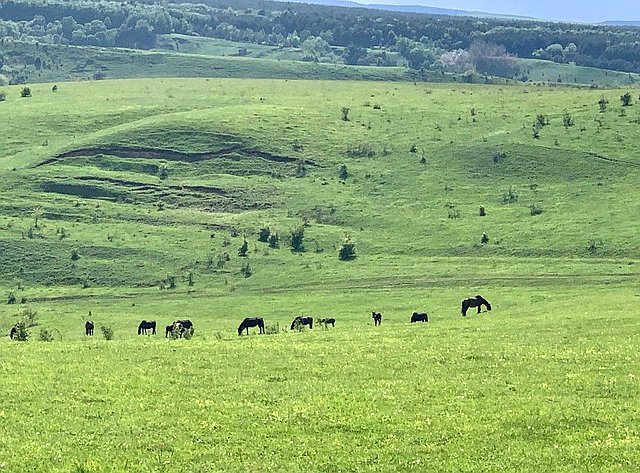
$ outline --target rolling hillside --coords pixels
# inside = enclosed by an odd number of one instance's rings
[[[31,97],[21,97],[22,86],[3,87],[0,120],[12,126],[0,143],[0,292],[8,303],[0,305],[0,394],[10,407],[1,407],[0,463],[5,471],[575,471],[631,471],[640,455],[637,424],[638,373],[637,309],[640,244],[634,222],[640,211],[637,188],[640,176],[638,90],[349,81],[205,78],[157,78],[89,81],[30,85]],[[288,331],[294,315],[337,318],[336,328]],[[164,326],[181,317],[195,321],[193,340],[164,339]],[[493,304],[493,311],[460,317],[461,298],[482,293]],[[237,328],[243,317],[264,316],[268,334],[238,338]],[[27,343],[8,340],[9,329],[22,318],[33,323]],[[157,337],[137,336],[136,327],[142,319],[158,321]],[[339,260],[339,250],[346,242],[356,245],[354,258]],[[429,311],[428,324],[409,324],[413,311]],[[303,229],[303,251],[292,250],[291,233]],[[84,336],[84,321],[90,316],[97,324],[94,339]],[[268,244],[257,237],[266,228],[278,238]],[[380,328],[370,323],[373,310],[384,313]],[[622,107],[619,95],[629,91],[633,105]],[[100,339],[111,327],[115,340]],[[39,342],[45,329],[54,341]]]

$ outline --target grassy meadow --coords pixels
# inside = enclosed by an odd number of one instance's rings
[[[3,87],[7,100],[0,103],[0,122],[12,124],[0,142],[0,256],[0,328],[0,472],[382,471],[636,471],[640,460],[638,320],[640,240],[637,235],[640,115],[639,90],[417,83],[207,78],[151,78],[61,83],[31,84],[32,97],[20,98],[21,86]],[[337,318],[336,328],[289,331],[290,321],[298,314]],[[163,326],[179,318],[191,318],[196,329],[192,340],[165,340]],[[478,293],[489,299],[494,310],[460,317],[460,300]],[[238,337],[236,330],[243,317],[263,315],[269,334]],[[28,312],[35,314],[28,342],[9,341],[9,329]],[[135,335],[141,319],[159,321],[156,337]],[[357,258],[341,262],[337,253],[346,240],[355,244]],[[304,228],[304,251],[291,251],[290,232]],[[261,227],[280,237],[273,247],[257,239]],[[83,336],[89,310],[97,328],[93,339]],[[428,324],[409,324],[413,311],[430,313]],[[383,325],[374,328],[370,317],[373,310],[383,312]],[[634,105],[622,108],[620,95],[631,92]],[[114,340],[103,340],[101,326],[113,328]],[[42,328],[54,335],[51,343],[38,340]],[[237,254],[246,238],[247,256]]]

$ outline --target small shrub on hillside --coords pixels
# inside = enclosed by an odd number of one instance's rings
[[[305,231],[304,226],[301,226],[291,231],[291,244],[293,251],[300,252],[304,252],[304,233]]]
[[[539,139],[540,137],[540,130],[542,129],[542,125],[537,121],[535,121],[533,126],[533,130],[532,135],[534,139]]]
[[[38,337],[39,341],[45,342],[49,342],[53,341],[54,338],[53,333],[48,330],[44,328],[40,330]]]
[[[539,215],[543,213],[543,209],[536,204],[535,203],[531,205],[530,210],[530,214],[533,216]]]
[[[279,325],[280,324],[276,322],[276,324],[272,325],[266,325],[265,328],[265,334],[277,334],[281,332]]]
[[[279,237],[277,233],[273,233],[269,235],[268,243],[269,247],[274,248],[274,249],[279,248]]]
[[[376,156],[376,152],[370,144],[366,143],[360,143],[356,145],[351,145],[347,148],[346,153],[347,156],[353,158],[358,158],[365,157],[372,158]]]
[[[568,128],[574,125],[574,121],[572,117],[569,113],[565,111],[563,118],[563,124],[565,128]]]
[[[603,95],[598,102],[599,108],[599,112],[601,113],[605,113],[607,109],[609,102]]]
[[[504,193],[503,194],[503,203],[507,204],[511,203],[514,203],[518,201],[518,195],[514,188],[510,187],[508,191]]]
[[[268,242],[269,236],[271,232],[269,227],[264,227],[259,230],[258,237],[258,241],[263,242]]]
[[[339,259],[342,261],[346,261],[354,259],[357,257],[356,252],[355,243],[353,243],[349,237],[346,237],[339,250]]]
[[[506,160],[507,156],[506,152],[502,151],[504,152],[499,152],[493,155],[493,161],[496,165],[497,164],[504,162]]]
[[[249,278],[253,273],[249,261],[245,261],[242,266],[240,270],[240,272],[245,278]]]
[[[28,341],[28,339],[30,335],[27,329],[27,327],[24,321],[19,321],[15,326],[16,331],[13,339],[17,341]]]
[[[479,209],[479,216],[484,217],[482,216],[486,216],[486,211],[484,207],[485,206],[480,206]]]
[[[241,257],[245,257],[247,256],[248,248],[248,243],[246,239],[245,240],[244,238],[243,243],[241,246],[238,250],[238,255]]]
[[[12,305],[10,304],[15,304],[17,301],[15,294],[13,292],[9,292],[7,302],[7,304]]]
[[[339,169],[338,176],[340,180],[346,180],[349,176],[348,170],[346,164],[342,164]]]
[[[191,272],[190,270],[187,275],[187,280],[189,288],[190,287],[194,285],[193,274],[192,270]]]
[[[5,101],[6,99],[6,93],[2,91],[0,91],[0,102]]]
[[[31,88],[26,86],[21,89],[20,94],[22,98],[31,97]]]
[[[17,316],[25,323],[26,327],[32,327],[37,325],[36,318],[37,320],[37,311],[30,308],[26,308],[21,311]]]
[[[487,244],[489,242],[489,238],[487,234],[484,231],[481,237],[481,243],[483,244]]]
[[[602,245],[602,240],[598,239],[591,239],[590,241],[589,239],[587,250],[592,254],[594,254],[598,252]]]
[[[176,276],[171,274],[168,274],[166,278],[166,284],[169,289],[175,289],[176,287]]]
[[[160,180],[164,180],[168,178],[169,175],[167,166],[163,164],[164,165],[159,166],[158,171],[158,176]]]
[[[105,340],[113,340],[114,338],[114,332],[112,326],[102,325],[101,324],[100,329]]]
[[[536,118],[536,123],[543,127],[549,124],[549,121],[547,117],[541,114],[538,114]]]
[[[459,210],[455,204],[451,203],[447,203],[445,206],[447,207],[448,211],[448,218],[452,219],[456,219],[460,217],[460,213]]]
[[[346,107],[342,107],[341,110],[341,115],[342,113],[341,119],[344,121],[349,121],[348,115],[350,110],[350,108]]]
[[[632,104],[632,97],[631,93],[627,92],[621,96],[620,99],[622,103],[622,106],[631,106]]]
[[[71,253],[71,259],[72,261],[76,261],[80,259],[79,253],[78,253],[77,249],[73,249]]]
[[[297,177],[301,178],[306,176],[307,172],[306,164],[304,159],[298,159],[296,165],[296,177]]]

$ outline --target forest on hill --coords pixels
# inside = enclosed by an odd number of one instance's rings
[[[0,5],[0,38],[5,45],[7,41],[25,41],[46,44],[154,49],[159,47],[159,37],[172,34],[223,39],[243,43],[302,49],[304,61],[343,63],[353,65],[398,66],[398,59],[411,69],[484,74],[526,80],[526,70],[522,70],[515,58],[535,58],[626,72],[640,72],[640,30],[634,27],[585,25],[502,19],[445,16],[257,0],[205,0],[201,3],[188,3],[177,0],[133,2],[70,0],[1,0]],[[0,47],[0,70],[7,58]],[[238,48],[237,55],[244,55],[244,48]]]

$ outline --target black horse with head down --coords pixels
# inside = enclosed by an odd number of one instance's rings
[[[150,334],[155,335],[156,333],[156,321],[148,321],[144,320],[139,324],[138,331],[138,335],[143,334],[147,335],[148,330],[150,330],[153,332]]]
[[[293,330],[301,327],[305,325],[309,326],[310,329],[314,328],[313,327],[313,317],[309,316],[296,316],[292,322],[290,329]]]
[[[238,335],[241,336],[243,330],[246,330],[246,334],[248,335],[250,327],[259,327],[259,333],[261,334],[265,333],[265,326],[263,318],[259,317],[253,317],[251,318],[245,318],[242,322],[238,328]]]
[[[477,307],[477,313],[479,314],[483,305],[486,307],[487,311],[491,311],[492,309],[490,303],[480,295],[470,298],[468,298],[462,301],[462,306],[461,311],[463,316],[466,316],[467,310],[470,308]]]
[[[422,322],[428,322],[428,314],[426,313],[420,313],[414,312],[412,315],[411,319],[411,323]]]

